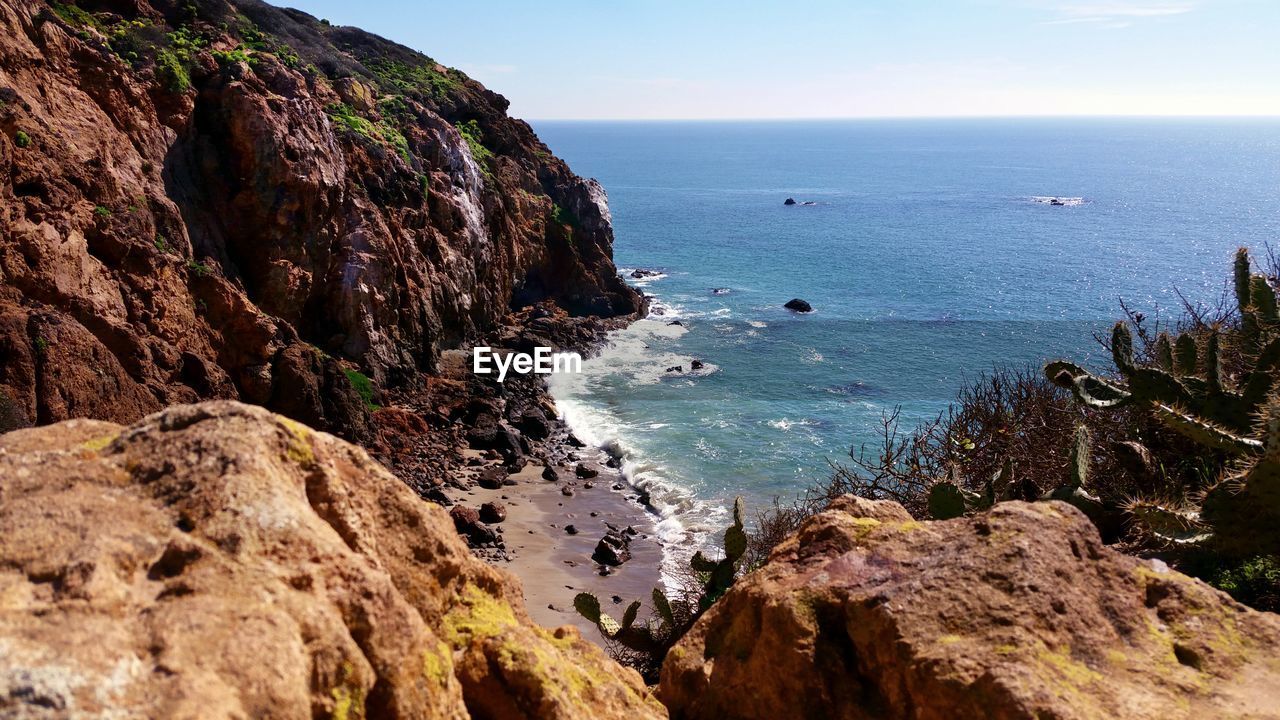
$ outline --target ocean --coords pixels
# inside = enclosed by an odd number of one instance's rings
[[[881,120],[782,122],[536,122],[535,130],[578,174],[598,178],[608,191],[616,235],[615,260],[627,275],[639,268],[658,274],[632,281],[654,297],[654,315],[622,331],[577,375],[554,376],[551,391],[577,434],[621,454],[630,481],[649,490],[660,514],[660,535],[678,554],[714,539],[736,494],[756,508],[800,492],[861,444],[875,441],[882,414],[899,407],[904,429],[945,409],[963,383],[996,366],[1037,366],[1058,356],[1106,368],[1107,359],[1094,337],[1121,316],[1120,299],[1145,313],[1179,314],[1182,300],[1216,302],[1225,290],[1233,249],[1245,244],[1259,257],[1280,233],[1280,120],[1029,119],[1025,120]],[[815,310],[801,315],[782,308],[792,298],[804,298]]]

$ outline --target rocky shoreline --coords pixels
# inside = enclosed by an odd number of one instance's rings
[[[443,352],[440,367],[419,392],[388,397],[388,406],[372,414],[380,438],[370,451],[424,499],[447,507],[458,531],[478,557],[513,572],[522,582],[530,615],[545,626],[577,625],[588,639],[599,639],[595,628],[572,609],[572,597],[583,590],[618,603],[646,596],[661,582],[662,549],[654,528],[657,519],[643,490],[631,486],[620,470],[620,460],[577,439],[560,417],[544,380],[540,376],[511,374],[503,383],[472,373],[469,349]],[[485,342],[498,353],[545,347],[592,356],[605,341],[606,334],[643,315],[609,319],[572,317],[546,303],[514,314]]]

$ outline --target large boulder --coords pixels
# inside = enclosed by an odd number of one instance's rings
[[[254,407],[228,402],[173,407],[127,427],[101,421],[77,420],[0,435],[0,717],[340,718],[656,718],[664,715],[635,672],[617,666],[572,629],[544,630],[528,620],[515,579],[471,557],[444,509],[426,502],[352,445]]]
[[[987,514],[941,522],[917,523],[897,504],[845,497],[807,523],[774,551],[767,564],[723,596],[669,654],[662,670],[660,694],[674,718],[1087,718],[1280,718],[1280,617],[1247,609],[1224,594],[1155,562],[1138,560],[1106,548],[1084,514],[1064,503],[1003,503]]]

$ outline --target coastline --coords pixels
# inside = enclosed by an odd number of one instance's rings
[[[505,558],[490,561],[516,575],[521,580],[527,609],[532,619],[549,628],[572,624],[593,642],[603,642],[596,627],[573,610],[573,597],[583,591],[594,593],[605,607],[645,598],[661,583],[662,548],[654,532],[654,517],[634,501],[635,494],[619,472],[606,468],[592,480],[548,482],[541,477],[543,465],[531,464],[512,477],[518,484],[493,490],[475,486],[459,497],[459,502],[476,506],[490,502],[502,502],[508,515],[499,525],[505,542]],[[610,530],[610,526],[623,530],[633,527],[638,534],[629,541],[630,559],[619,566],[604,566],[591,558],[598,541]],[[565,486],[574,489],[571,497],[562,493]]]
[[[648,597],[663,581],[664,546],[658,535],[659,515],[646,505],[646,493],[625,478],[621,461],[606,448],[589,446],[573,435],[542,376],[508,375],[505,382],[472,374],[469,348],[444,352],[436,375],[423,391],[394,398],[393,406],[382,412],[384,448],[377,456],[425,499],[449,508],[457,529],[477,556],[519,578],[530,617],[546,627],[575,626],[588,641],[604,644],[596,627],[573,610],[573,596],[582,591],[594,593],[606,609]],[[648,316],[647,305],[636,315],[612,319],[574,318],[546,305],[516,313],[484,342],[498,352],[547,346],[592,357],[606,344],[606,334]],[[603,563],[595,550],[609,533],[624,538],[627,560],[616,565]],[[395,419],[406,408],[427,419],[428,426],[409,433]],[[488,508],[489,502],[501,506],[501,520]]]

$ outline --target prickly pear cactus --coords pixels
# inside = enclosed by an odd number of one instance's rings
[[[949,480],[936,483],[930,488],[928,498],[928,508],[931,518],[938,520],[947,520],[962,516],[966,510],[966,499],[963,490],[955,484]]]
[[[1045,373],[1052,382],[1073,392],[1078,401],[1091,408],[1105,409],[1131,405],[1142,406],[1171,428],[1199,443],[1230,452],[1245,453],[1259,449],[1259,444],[1240,439],[1251,434],[1256,417],[1280,377],[1280,327],[1276,295],[1265,276],[1251,274],[1248,253],[1242,248],[1237,254],[1234,269],[1237,306],[1241,316],[1241,335],[1246,356],[1254,358],[1253,364],[1234,386],[1222,374],[1220,338],[1217,332],[1209,333],[1200,344],[1187,333],[1172,341],[1166,334],[1157,338],[1152,366],[1140,365],[1134,362],[1132,332],[1124,321],[1114,325],[1111,340],[1113,361],[1125,384],[1095,375],[1073,363],[1057,360],[1046,365]]]
[[[661,589],[655,588],[652,593],[652,603],[656,617],[642,623],[637,623],[641,602],[637,600],[628,606],[620,623],[603,611],[598,598],[590,593],[579,593],[574,600],[574,606],[578,613],[595,625],[606,639],[623,647],[660,659],[699,615],[727,591],[735,581],[738,567],[747,549],[748,540],[745,530],[744,504],[742,498],[737,497],[733,509],[733,523],[725,532],[723,538],[724,559],[710,560],[699,550],[691,560],[691,569],[707,577],[695,613],[685,612],[679,616],[684,624],[677,628],[677,614],[670,601]]]
[[[1234,383],[1224,375],[1221,358],[1222,339],[1217,331],[1207,333],[1200,342],[1185,333],[1174,340],[1163,334],[1157,338],[1151,365],[1140,365],[1134,362],[1132,333],[1126,323],[1117,323],[1112,332],[1112,359],[1123,382],[1095,375],[1068,361],[1050,362],[1045,373],[1058,386],[1070,389],[1080,404],[1101,410],[1129,405],[1143,408],[1163,424],[1205,448],[1234,457],[1235,468],[1204,494],[1201,508],[1138,498],[1123,506],[1137,532],[1167,545],[1207,547],[1218,553],[1241,556],[1280,553],[1280,402],[1275,394],[1280,387],[1280,314],[1276,294],[1267,277],[1252,273],[1247,249],[1237,251],[1233,268],[1233,283],[1240,320],[1240,330],[1231,336],[1250,365]],[[1074,455],[1071,482],[1077,496],[1086,485],[1075,478],[1088,470]]]
[[[1242,459],[1235,470],[1206,493],[1200,515],[1204,523],[1214,531],[1213,542],[1220,549],[1233,555],[1264,554],[1280,554],[1280,397],[1274,397],[1265,407],[1259,422],[1261,451]]]

